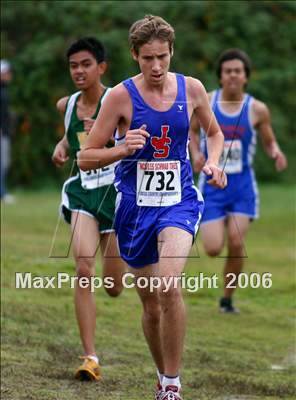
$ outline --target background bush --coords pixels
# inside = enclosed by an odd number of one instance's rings
[[[13,63],[14,77],[10,90],[13,108],[19,118],[13,144],[13,160],[9,181],[14,185],[42,185],[63,180],[69,171],[58,171],[51,163],[51,155],[56,143],[63,134],[62,121],[55,109],[57,99],[74,91],[69,75],[65,54],[68,45],[79,36],[94,35],[107,46],[110,64],[104,83],[113,85],[137,72],[137,66],[131,59],[127,40],[128,29],[133,22],[148,13],[162,16],[174,26],[176,33],[175,53],[171,69],[200,79],[209,91],[216,87],[215,62],[220,52],[229,47],[240,47],[248,53],[253,61],[253,69],[249,89],[252,94],[267,103],[271,110],[274,129],[281,145],[288,155],[290,166],[289,170],[281,174],[274,174],[274,165],[259,148],[256,159],[257,176],[260,180],[293,182],[295,167],[295,129],[293,99],[295,87],[295,63],[296,3],[292,1],[184,1],[180,2],[168,1],[12,1],[2,0],[1,5],[1,58],[7,58]]]

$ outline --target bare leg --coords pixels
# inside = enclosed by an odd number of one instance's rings
[[[225,226],[225,219],[219,219],[201,224],[200,230],[202,242],[205,250],[208,255],[213,257],[218,256],[221,252],[223,248],[224,244]]]
[[[167,376],[178,376],[180,369],[184,342],[185,332],[186,314],[180,281],[178,285],[171,285],[167,291],[163,285],[159,293],[161,312],[161,343],[163,352],[164,366],[164,374]],[[171,277],[180,277],[183,271],[189,253],[192,245],[192,235],[181,229],[173,227],[168,227],[159,233],[159,241],[161,244],[159,264],[159,272],[161,277],[168,279]]]
[[[179,375],[185,332],[185,309],[180,284],[174,285],[173,283],[165,290],[164,284],[159,290],[155,290],[151,293],[148,289],[137,289],[143,304],[143,330],[154,360],[159,372],[171,377]],[[192,245],[192,235],[185,231],[174,227],[165,228],[159,235],[160,251],[159,264],[150,265],[140,269],[131,269],[137,278],[143,276],[149,278],[157,276],[168,281],[170,277],[177,277],[181,276],[183,270]]]
[[[147,288],[143,289],[137,288],[137,290],[143,305],[142,323],[144,334],[153,358],[159,372],[164,374],[164,367],[163,352],[161,343],[160,326],[160,318],[161,310],[159,300],[159,294],[157,288],[152,292]],[[131,269],[131,271],[136,277],[145,277],[149,278],[154,276],[158,276],[158,270],[159,272],[158,264],[154,264],[138,269]]]
[[[228,218],[227,228],[228,238],[228,256],[224,268],[224,298],[230,298],[233,294],[235,288],[226,288],[232,276],[226,276],[230,273],[234,273],[237,278],[242,270],[244,262],[244,241],[250,224],[248,216],[238,215],[233,215]]]
[[[78,278],[85,277],[89,278],[95,275],[95,254],[99,238],[98,227],[96,220],[88,215],[82,213],[72,212],[71,224],[73,235],[73,251],[76,264],[76,271]],[[96,355],[94,342],[96,322],[96,309],[94,296],[89,287],[83,288],[78,284],[75,285],[75,304],[76,316],[80,332],[80,335],[85,355]]]
[[[127,266],[120,256],[118,252],[117,244],[116,240],[115,233],[105,233],[107,234],[102,234],[100,243],[102,256],[103,270],[103,278],[112,277],[114,281],[114,287],[110,288],[105,288],[108,294],[113,297],[117,297],[121,293],[123,289],[122,276],[127,271]]]

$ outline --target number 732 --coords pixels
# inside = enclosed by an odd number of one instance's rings
[[[162,190],[170,191],[174,191],[175,187],[172,185],[172,181],[173,181],[175,176],[173,171],[144,171],[144,176],[148,177],[148,178],[144,184],[144,190],[146,191],[150,191],[152,185],[152,190],[159,191],[164,191]]]

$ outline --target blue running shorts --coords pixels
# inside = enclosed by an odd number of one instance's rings
[[[139,268],[152,264],[157,263],[159,258],[158,253],[158,235],[165,227],[177,227],[190,233],[194,238],[197,233],[204,207],[204,203],[203,198],[199,191],[193,186],[185,187],[182,194],[182,199],[180,203],[172,206],[160,207],[141,207],[136,205],[135,196],[119,192],[117,200],[115,219],[115,230],[117,237],[120,254],[130,267]]]
[[[258,218],[259,214],[259,198],[257,185],[254,174],[253,169],[247,169],[239,174],[227,174],[228,182],[227,187],[222,190],[214,187],[206,183],[206,177],[202,173],[199,178],[199,187],[203,195],[205,203],[205,209],[202,217],[201,224],[225,218],[229,215],[235,214],[246,215],[252,220]]]

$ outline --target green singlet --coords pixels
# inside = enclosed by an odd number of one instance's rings
[[[86,138],[83,121],[78,118],[77,113],[77,101],[81,92],[76,92],[68,99],[64,120],[66,133],[69,146],[69,155],[71,159],[75,160],[74,170],[75,174],[64,183],[62,193],[61,212],[67,222],[71,223],[71,215],[72,211],[77,211],[92,216],[98,221],[100,233],[114,232],[113,225],[114,215],[115,209],[116,191],[113,184],[114,178],[114,164],[108,166],[101,169],[86,171],[79,170],[76,163],[76,154],[80,149],[80,145]],[[92,118],[95,119],[103,102],[105,97],[110,89],[106,89],[99,102],[95,113]]]

